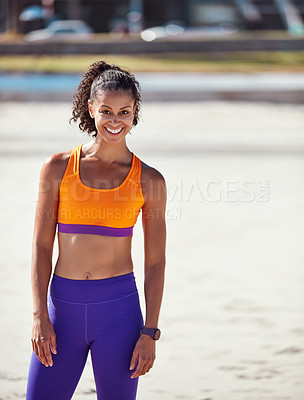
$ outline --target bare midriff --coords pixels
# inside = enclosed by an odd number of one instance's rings
[[[133,265],[131,253],[131,244],[132,236],[122,237],[117,237],[89,234],[67,233],[57,232],[58,238],[59,252],[57,261],[54,270],[54,274],[65,278],[82,280],[91,279],[104,279],[129,273],[133,271]]]

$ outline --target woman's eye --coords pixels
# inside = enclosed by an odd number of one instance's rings
[[[100,113],[102,114],[106,114],[106,115],[110,114],[110,111],[108,110],[101,110]],[[128,115],[129,113],[129,111],[125,110],[124,110],[120,113],[123,115]]]
[[[107,110],[101,110],[100,112],[103,114],[107,114],[111,111]],[[124,109],[121,113],[124,115],[125,115],[129,114],[129,111],[125,110]]]

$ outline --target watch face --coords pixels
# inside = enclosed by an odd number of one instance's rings
[[[156,339],[157,341],[160,337],[160,333],[161,334],[159,329],[157,329],[154,334],[155,341]]]

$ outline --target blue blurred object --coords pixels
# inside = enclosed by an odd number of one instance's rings
[[[274,0],[282,17],[282,19],[289,33],[294,36],[304,36],[304,23],[300,12],[296,6],[289,0]]]
[[[1,91],[15,92],[61,92],[73,90],[78,86],[79,82],[79,75],[75,74],[54,74],[32,73],[17,74],[13,73],[0,73],[0,87]]]
[[[47,19],[48,17],[48,10],[47,10],[40,6],[29,6],[23,10],[19,16],[19,20],[22,21],[31,21],[39,19]]]

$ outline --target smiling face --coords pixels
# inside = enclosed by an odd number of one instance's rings
[[[114,143],[119,142],[124,139],[131,129],[133,125],[133,121],[135,110],[135,106],[133,97],[131,91],[107,91],[101,90],[92,102],[88,99],[88,104],[90,116],[95,119],[95,125],[98,132],[102,139],[103,139],[109,143]]]

